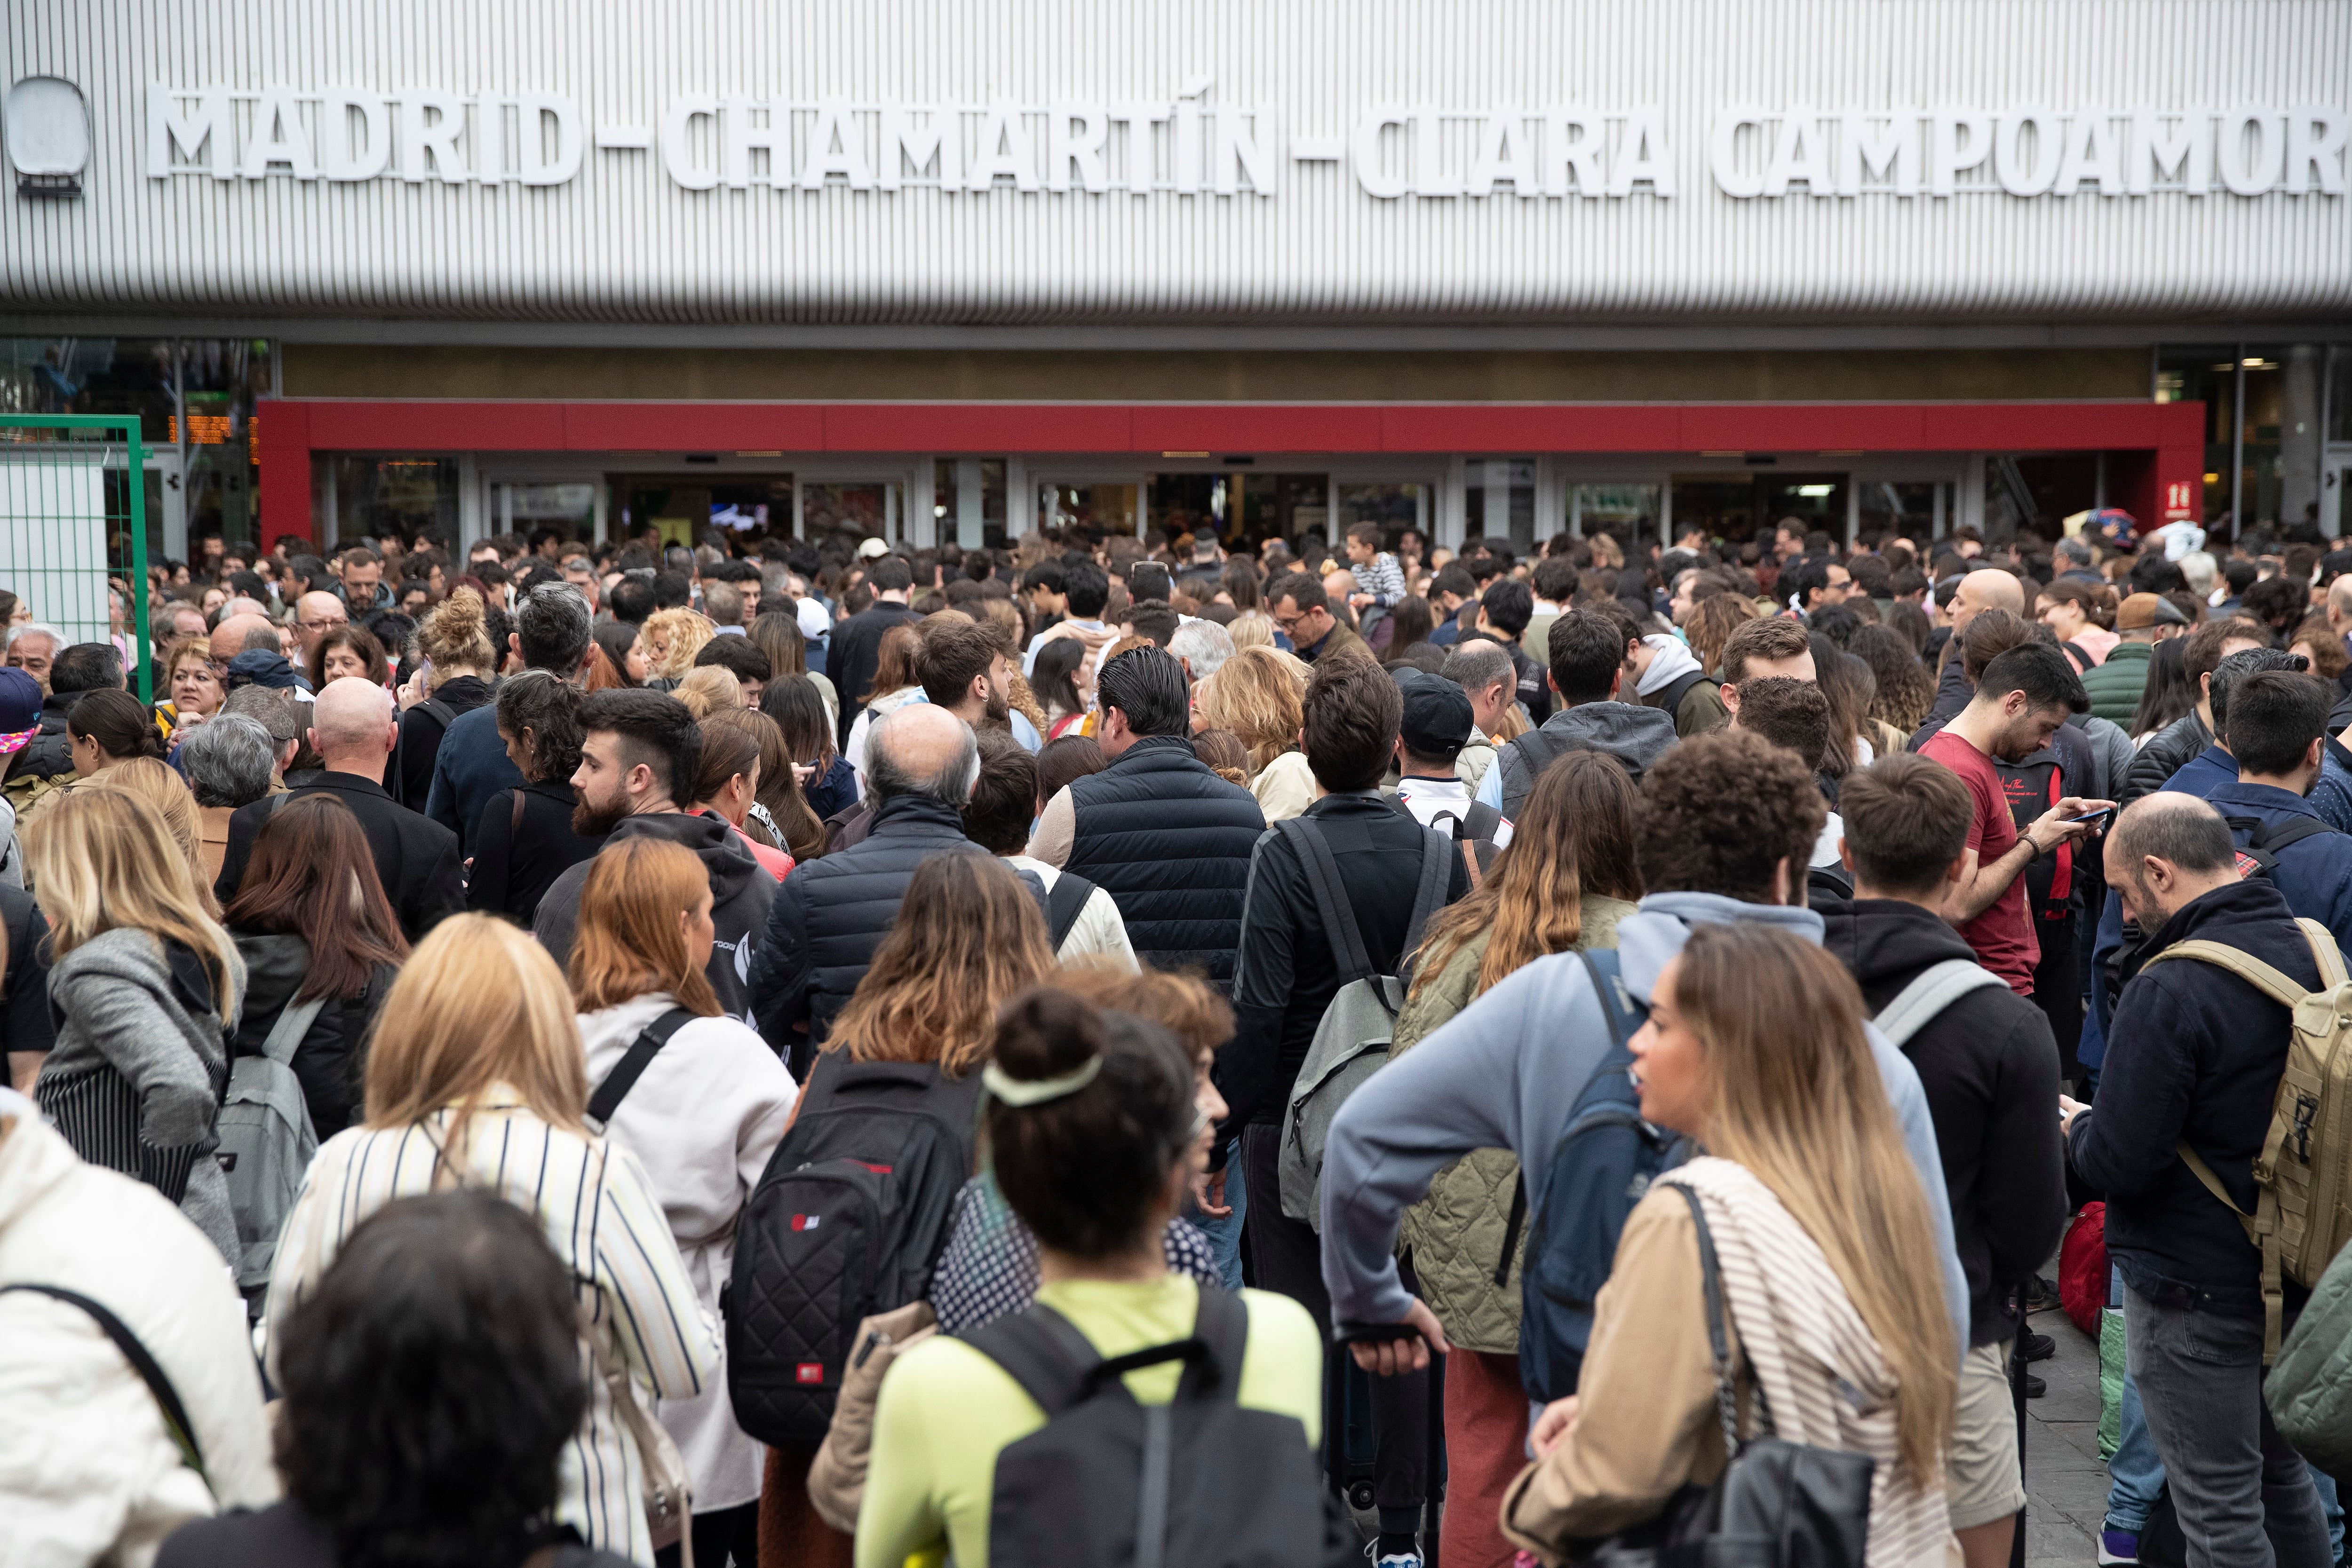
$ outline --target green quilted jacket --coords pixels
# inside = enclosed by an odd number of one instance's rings
[[[1519,1165],[1508,1149],[1476,1150],[1442,1169],[1433,1180],[1428,1196],[1404,1214],[1401,1243],[1417,1275],[1421,1294],[1456,1346],[1491,1354],[1517,1354],[1520,1317],[1520,1258],[1514,1254],[1504,1285],[1495,1283]],[[1389,1056],[1400,1056],[1449,1021],[1474,998],[1489,935],[1482,932],[1457,950],[1428,987],[1407,1001],[1397,1020]],[[1618,922],[1636,909],[1631,902],[1588,894],[1581,901],[1582,946],[1614,948]]]

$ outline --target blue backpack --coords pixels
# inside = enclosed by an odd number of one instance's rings
[[[1547,1403],[1574,1394],[1592,1323],[1594,1297],[1609,1277],[1623,1224],[1656,1176],[1690,1157],[1689,1141],[1641,1119],[1628,1040],[1641,1024],[1622,988],[1615,950],[1580,953],[1611,1035],[1611,1047],[1580,1095],[1545,1166],[1535,1175],[1531,1215],[1529,1174],[1523,1169],[1508,1220],[1502,1257],[1506,1278],[1523,1218],[1528,1227],[1523,1270],[1519,1363],[1525,1390],[1533,1400]]]

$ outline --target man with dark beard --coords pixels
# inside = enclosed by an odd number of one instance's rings
[[[974,729],[1010,730],[1024,748],[1034,754],[1043,743],[1033,724],[1009,707],[1010,669],[1003,652],[1003,635],[992,623],[972,622],[958,614],[945,613],[928,618],[921,625],[913,672],[928,700],[956,715]]]
[[[751,1023],[747,979],[751,956],[778,886],[721,817],[691,810],[692,789],[700,760],[700,730],[687,706],[667,694],[638,689],[615,689],[591,694],[581,702],[582,763],[571,780],[578,798],[572,830],[585,837],[609,832],[606,848],[634,836],[659,836],[683,844],[700,856],[709,878],[714,945],[706,974],[728,1015]],[[582,889],[593,860],[574,864],[554,882],[539,904],[532,930],[561,968],[568,963]]]

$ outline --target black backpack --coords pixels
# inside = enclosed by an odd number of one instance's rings
[[[2275,826],[2255,817],[2225,817],[2225,823],[2239,844],[2235,867],[2242,879],[2259,874],[2269,878],[2278,862],[2279,852],[2307,838],[2336,831],[2317,817],[2300,817]]]
[[[1049,925],[1049,946],[1057,954],[1097,885],[1080,875],[1062,871],[1047,895],[1045,912]]]
[[[1234,1568],[1281,1568],[1320,1563],[1329,1568],[1361,1558],[1358,1539],[1326,1493],[1318,1458],[1296,1418],[1240,1406],[1236,1399],[1248,1330],[1248,1310],[1238,1297],[1203,1287],[1192,1337],[1106,1360],[1068,1320],[1043,1304],[967,1331],[959,1336],[1012,1376],[1046,1415],[1045,1427],[1002,1448],[995,1461],[989,1542],[991,1563],[1054,1563],[1059,1568],[1159,1568],[1178,1563]],[[1120,1380],[1126,1373],[1173,1359],[1186,1364],[1174,1399],[1165,1406],[1139,1406]]]
[[[722,1297],[730,1399],[740,1428],[768,1445],[812,1453],[826,1435],[856,1325],[862,1319],[924,1298],[945,1242],[956,1195],[972,1172],[980,1090],[978,1074],[950,1081],[930,1064],[851,1061],[840,1051],[818,1053],[794,1124],[772,1156],[739,1218],[730,1281]]]
[[[2071,788],[2057,751],[2046,747],[2013,763],[1996,757],[1988,759],[2002,785],[2013,824],[2021,834],[2052,808]],[[2079,850],[2073,841],[2065,841],[2053,852],[2039,856],[2021,873],[2026,886],[2028,910],[2035,920],[2045,922],[2063,920],[2071,910],[2079,876],[2075,862]]]

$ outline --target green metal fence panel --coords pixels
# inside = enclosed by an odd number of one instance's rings
[[[54,627],[71,643],[110,643],[125,653],[126,674],[142,701],[153,701],[143,452],[137,416],[0,414],[0,586],[16,593],[39,622]],[[121,592],[123,612],[119,621],[110,591]]]

